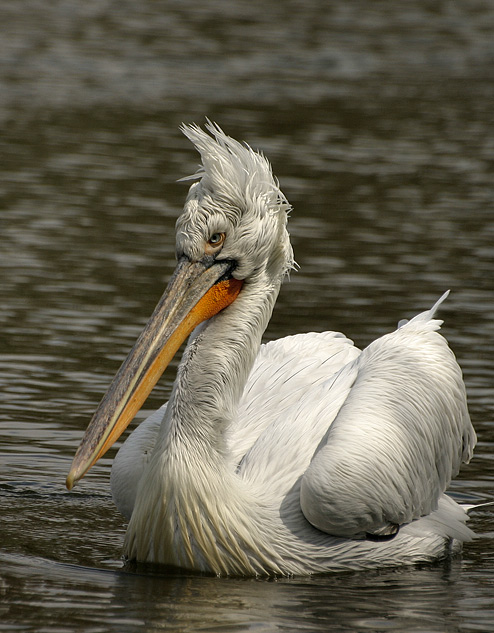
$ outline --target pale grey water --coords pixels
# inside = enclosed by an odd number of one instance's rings
[[[91,413],[157,300],[173,267],[173,225],[187,189],[175,180],[194,171],[198,159],[177,129],[180,122],[216,120],[231,134],[265,151],[293,207],[291,229],[299,270],[283,290],[266,337],[272,338],[299,331],[338,329],[362,346],[433,302],[448,287],[453,291],[444,309],[444,330],[464,369],[472,416],[480,438],[475,458],[454,483],[451,491],[468,501],[494,500],[493,364],[494,360],[494,2],[455,2],[238,1],[45,2],[27,1],[0,4],[0,631],[80,631],[491,631],[494,623],[494,514],[482,512],[471,521],[480,538],[465,548],[462,558],[432,567],[276,581],[220,579],[123,568],[120,556],[125,524],[112,505],[109,490],[110,453],[71,494],[64,489],[64,478]],[[171,367],[145,407],[148,413],[166,398],[174,375]]]

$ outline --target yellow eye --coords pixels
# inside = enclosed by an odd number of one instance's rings
[[[226,237],[224,233],[222,233],[216,232],[218,233],[213,233],[210,237],[208,241],[209,246],[217,247],[221,245],[224,241]]]

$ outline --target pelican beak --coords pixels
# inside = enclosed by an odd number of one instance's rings
[[[197,325],[213,316],[233,302],[239,294],[243,282],[231,277],[232,263],[227,261],[217,261],[207,258],[198,262],[191,262],[185,258],[180,260],[166,290],[133,348],[119,370],[93,416],[74,458],[66,483],[69,490],[105,453],[120,436],[137,413],[182,343]]]

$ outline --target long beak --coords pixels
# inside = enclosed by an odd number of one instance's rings
[[[243,282],[229,276],[231,262],[222,261],[216,262],[207,261],[191,262],[183,258],[178,264],[166,290],[133,348],[123,363],[93,416],[74,458],[66,483],[69,490],[117,440],[137,413],[182,343],[197,325],[213,316],[233,302],[239,293]]]

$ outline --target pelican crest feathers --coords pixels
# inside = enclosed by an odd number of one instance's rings
[[[278,182],[273,175],[270,163],[261,152],[253,150],[248,144],[239,142],[225,134],[217,124],[208,121],[206,128],[212,135],[212,137],[195,124],[181,126],[181,130],[192,143],[201,156],[201,165],[196,173],[181,180],[199,179],[202,196],[209,199],[209,204],[219,208],[222,204],[235,205],[239,210],[260,213],[288,213],[291,207],[281,190]]]

